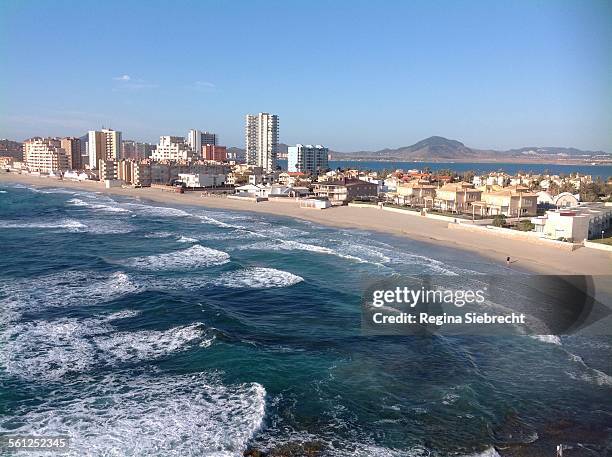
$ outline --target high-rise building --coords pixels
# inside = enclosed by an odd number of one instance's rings
[[[202,132],[195,129],[191,129],[188,134],[187,140],[187,144],[195,154],[199,156],[201,154],[202,146]]]
[[[276,169],[276,164],[278,149],[278,116],[267,113],[259,113],[258,115],[246,115],[246,126],[245,130],[246,144],[247,163],[251,165],[255,165],[263,167],[267,171],[272,171]]]
[[[298,145],[288,147],[288,172],[296,172],[309,173],[314,175],[318,175],[323,172],[327,171],[329,167],[328,162],[328,148],[318,145],[308,145],[296,144]]]
[[[88,131],[88,145],[87,147],[89,159],[89,165],[91,169],[96,169],[99,165],[99,161],[104,160],[117,160],[121,158],[121,147],[122,143],[121,138],[121,132],[110,129],[103,129],[100,131]]]
[[[68,159],[64,150],[61,146],[61,140],[54,138],[44,138],[37,137],[27,140],[23,144],[23,154],[25,163],[30,171],[37,171],[43,173],[47,173],[59,171],[64,171],[69,169]]]
[[[80,138],[70,137],[66,137],[61,139],[61,146],[64,150],[66,154],[68,161],[68,168],[72,170],[78,170],[82,169],[81,156],[81,142]]]
[[[170,160],[174,161],[183,160],[190,160],[196,157],[196,154],[186,142],[184,137],[174,136],[161,136],[159,143],[156,148],[152,153],[151,158],[154,160]]]
[[[218,145],[218,138],[217,134],[205,131],[201,133],[201,144],[204,145]]]
[[[143,143],[132,140],[123,140],[122,143],[122,153],[121,155],[122,159],[141,159],[150,156],[150,149],[148,148],[149,144],[147,143]]]

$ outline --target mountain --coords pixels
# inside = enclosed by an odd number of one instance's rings
[[[459,141],[445,138],[440,136],[432,136],[410,146],[406,146],[394,149],[384,149],[376,151],[342,152],[332,152],[332,160],[369,160],[426,161],[430,162],[451,161],[478,162],[508,161],[515,162],[521,161],[530,162],[565,162],[569,161],[578,162],[612,162],[612,154],[602,151],[585,151],[574,148],[554,147],[527,147],[502,151],[471,148]]]

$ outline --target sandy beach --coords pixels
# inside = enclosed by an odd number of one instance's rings
[[[271,214],[306,220],[324,225],[348,228],[355,228],[388,233],[430,243],[434,243],[478,253],[494,262],[503,264],[508,255],[513,259],[510,268],[526,269],[543,274],[569,274],[612,275],[612,254],[585,248],[569,251],[517,240],[503,238],[487,233],[477,233],[449,229],[447,222],[382,211],[376,208],[367,208],[343,206],[322,210],[299,208],[297,203],[272,201],[261,202],[241,201],[220,197],[202,197],[199,192],[181,194],[163,191],[153,188],[117,188],[105,189],[101,182],[84,182],[62,181],[55,179],[5,173],[0,173],[0,182],[9,182],[50,187],[64,187],[140,198],[170,204],[200,205],[204,207]]]

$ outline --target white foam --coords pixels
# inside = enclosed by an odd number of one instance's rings
[[[5,190],[0,190],[0,193],[7,193],[7,191]]]
[[[94,340],[99,349],[103,351],[103,356],[108,363],[114,364],[118,362],[124,362],[142,360],[155,360],[169,355],[173,353],[183,351],[195,344],[204,343],[204,347],[210,346],[215,337],[200,322],[187,326],[177,327],[164,331],[150,331],[122,332],[95,337]]]
[[[212,375],[204,373],[171,376],[158,373],[151,375],[110,374],[93,383],[64,386],[43,398],[42,405],[26,406],[12,413],[21,426],[10,431],[15,434],[68,435],[71,440],[68,456],[138,456],[161,455],[165,457],[206,455],[220,457],[239,456],[256,431],[261,427],[265,411],[265,389],[258,383],[225,385]],[[0,432],[8,432],[0,423]]]
[[[128,213],[132,211],[125,208],[115,205],[110,204],[108,205],[97,203],[87,202],[77,198],[74,198],[66,202],[74,206],[85,207],[90,208],[96,210],[110,212],[126,212]]]
[[[47,275],[43,275],[20,280],[14,280],[0,284],[0,291],[5,297],[0,302],[3,312],[12,311],[16,319],[22,312],[28,311],[30,312],[48,308],[97,305],[116,299],[126,294],[138,292],[139,288],[124,272],[114,272],[109,274],[84,271],[65,271]]]
[[[279,270],[272,268],[254,267],[223,274],[215,283],[226,287],[235,288],[249,288],[258,289],[287,287],[303,281],[303,278],[286,271]]]
[[[141,313],[140,311],[132,310],[121,310],[123,311],[116,312],[109,315],[104,318],[108,321],[111,321],[132,318],[140,315]]]
[[[466,455],[465,457],[501,457],[499,453],[492,447],[490,447],[485,450],[481,452],[473,454]]]
[[[38,321],[12,325],[8,330],[0,335],[3,349],[0,353],[0,363],[8,373],[28,380],[37,381],[45,380],[54,381],[64,378],[67,374],[82,373],[89,371],[95,365],[95,347],[84,337],[109,330],[100,321],[92,320],[61,319],[56,321]]]
[[[136,203],[126,203],[123,205],[129,206],[133,210],[139,214],[144,215],[156,217],[188,217],[192,215],[187,212],[180,209],[168,207],[160,207]]]
[[[27,221],[0,221],[0,228],[29,228],[52,229],[68,229],[70,230],[87,228],[87,226],[77,220],[71,219],[61,219],[56,221],[48,221],[42,220],[26,222]]]
[[[221,265],[229,262],[230,256],[225,252],[206,247],[199,245],[194,245],[189,248],[184,250],[167,253],[148,256],[130,258],[119,263],[135,268],[146,270],[182,270],[217,265]]]
[[[541,341],[545,343],[561,346],[562,344],[560,337],[555,335],[532,335],[531,338]]]
[[[199,240],[195,238],[183,236],[182,236],[176,240],[179,242],[184,243],[197,243]]]

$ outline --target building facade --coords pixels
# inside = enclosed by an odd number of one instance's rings
[[[67,156],[64,150],[61,146],[61,140],[54,138],[44,138],[37,137],[27,140],[23,144],[23,154],[26,167],[31,171],[43,173],[49,173],[59,171],[64,171],[69,169],[69,164]]]
[[[289,172],[299,172],[312,174],[313,176],[317,176],[329,169],[328,158],[329,151],[328,148],[318,145],[308,145],[296,144],[298,145],[288,147],[288,152],[287,156]]]
[[[71,137],[61,138],[61,146],[64,150],[66,154],[68,161],[68,168],[74,170],[79,170],[83,168],[81,161],[81,142],[80,138]]]
[[[378,185],[353,178],[345,178],[338,181],[321,182],[316,184],[314,191],[315,195],[320,198],[325,198],[329,200],[332,205],[342,205],[359,198],[367,199],[378,196]]]
[[[275,170],[277,165],[278,145],[278,135],[279,125],[278,116],[267,113],[259,113],[258,115],[246,115],[245,139],[247,162],[250,165],[255,165],[263,167],[266,171],[271,171]]]
[[[122,148],[121,132],[110,129],[103,129],[100,131],[89,131],[87,148],[89,165],[90,169],[98,169],[100,161],[117,160],[121,158],[121,146]]]
[[[187,161],[196,158],[196,154],[186,142],[183,137],[175,136],[161,136],[159,143],[156,148],[152,153],[151,158],[158,161],[164,160],[177,161]]]
[[[227,161],[227,150],[225,146],[219,146],[211,144],[206,144],[202,146],[202,157],[204,160],[208,160],[222,162]]]

